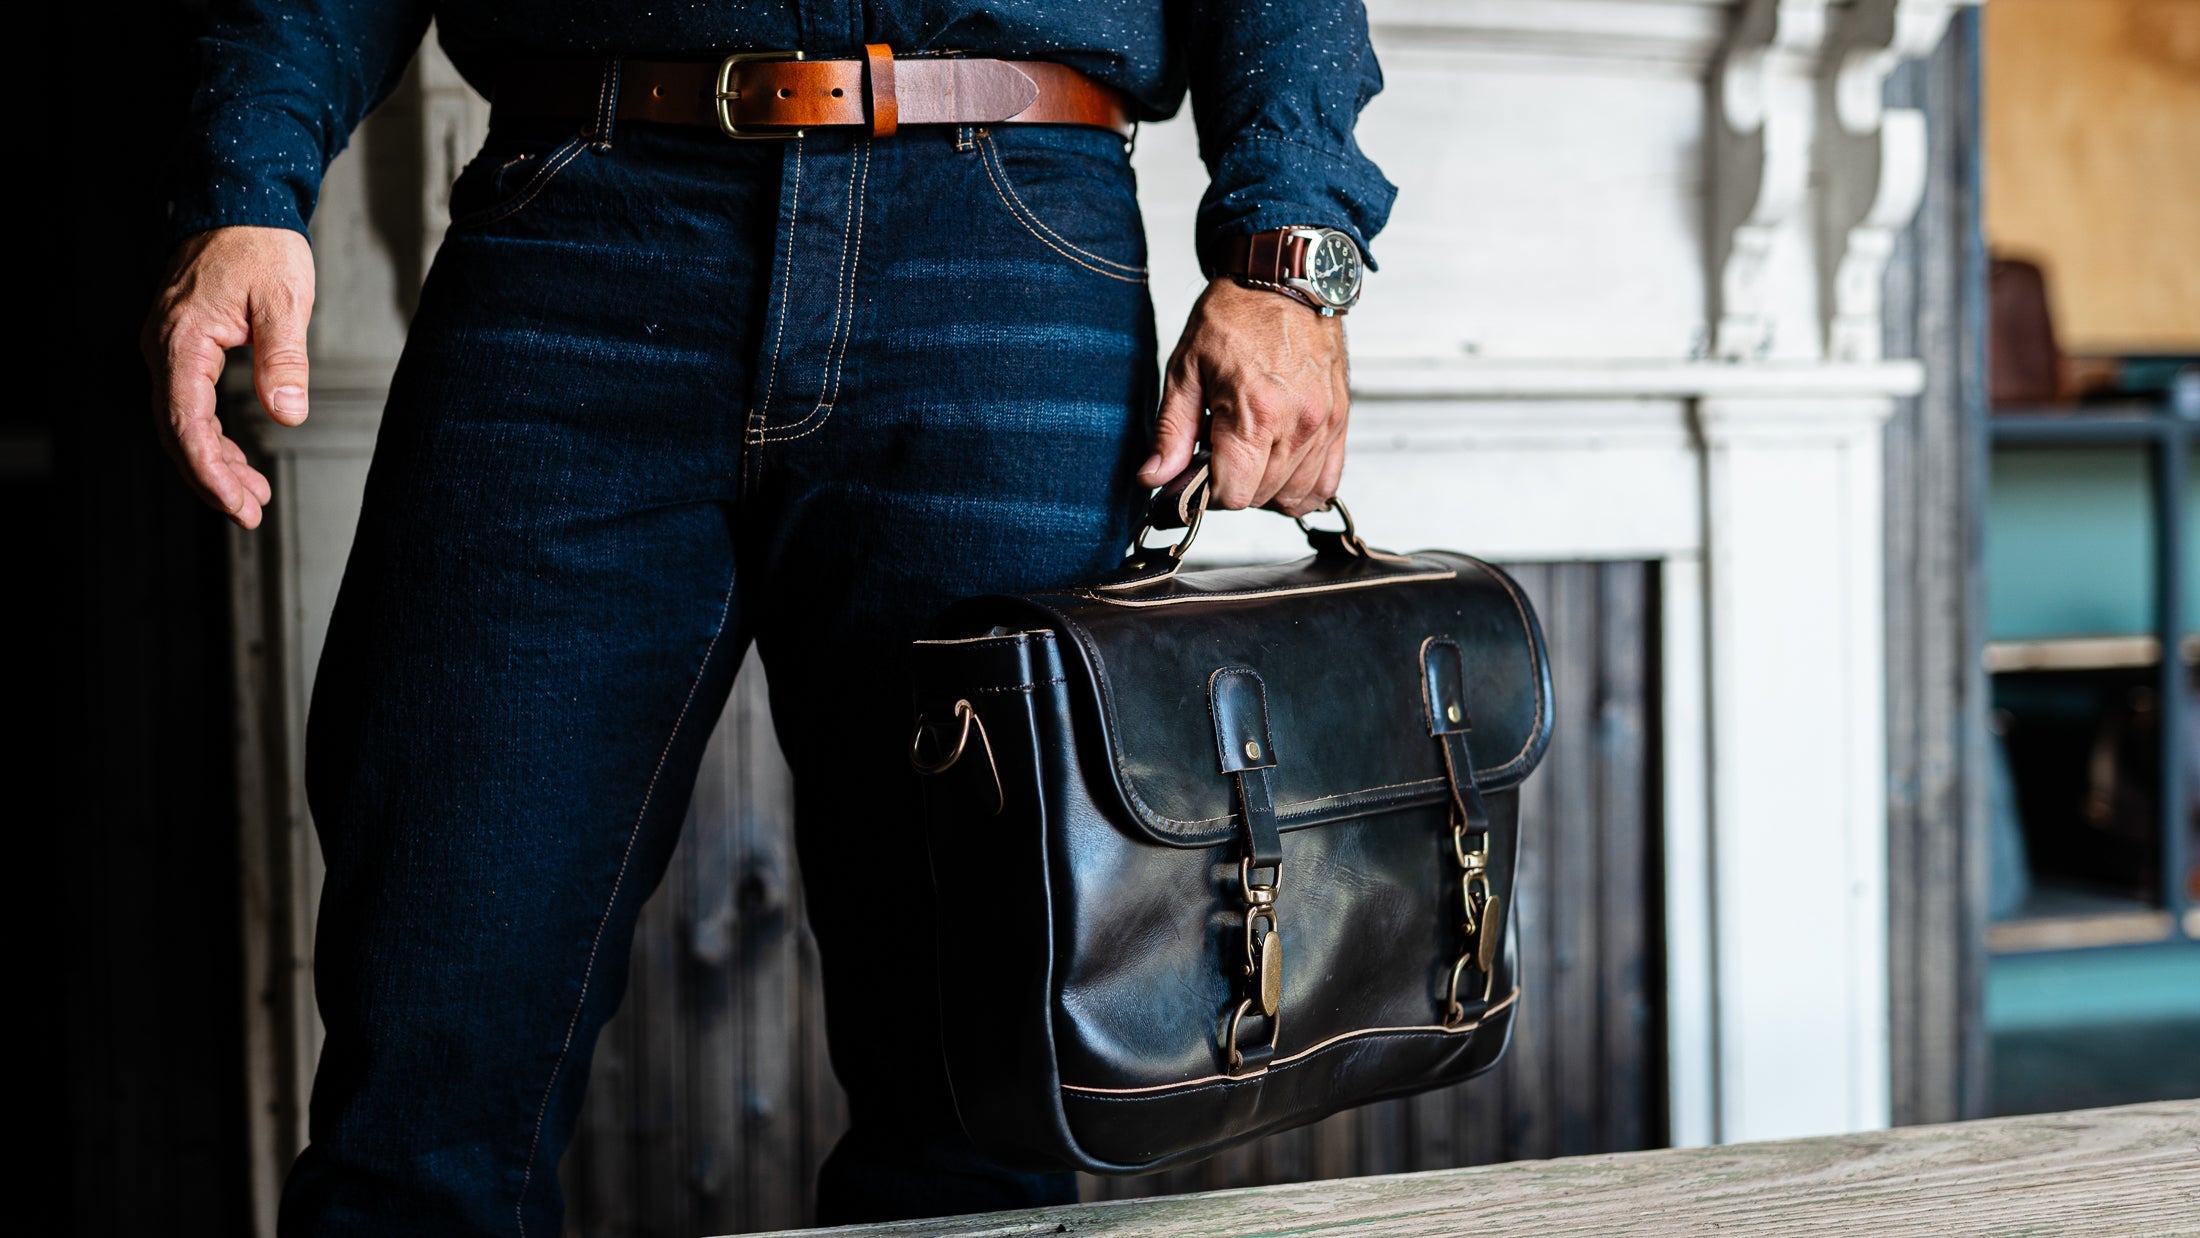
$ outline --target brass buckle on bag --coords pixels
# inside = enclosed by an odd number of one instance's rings
[[[727,137],[737,140],[779,140],[801,137],[804,131],[798,128],[761,131],[745,131],[734,119],[731,105],[742,97],[735,81],[738,66],[758,62],[805,61],[805,53],[799,50],[773,50],[730,54],[724,58],[718,70],[714,95],[717,120],[722,131]]]

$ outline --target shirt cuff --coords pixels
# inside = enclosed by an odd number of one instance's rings
[[[1195,242],[1201,271],[1210,279],[1223,273],[1232,238],[1286,226],[1317,226],[1337,229],[1352,237],[1370,270],[1376,266],[1367,240],[1384,226],[1397,190],[1357,149],[1339,153],[1277,134],[1245,134],[1236,139],[1216,168],[1198,212]]]
[[[246,106],[226,111],[194,135],[194,140],[178,152],[168,177],[167,238],[171,246],[193,235],[224,226],[258,226],[284,228],[304,234],[316,202],[323,161],[318,141],[293,118],[265,108]]]

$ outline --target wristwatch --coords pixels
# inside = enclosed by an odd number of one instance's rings
[[[1223,272],[1244,286],[1264,288],[1286,294],[1310,306],[1325,317],[1347,312],[1357,301],[1361,293],[1363,266],[1359,248],[1349,235],[1333,228],[1295,225],[1233,238]]]

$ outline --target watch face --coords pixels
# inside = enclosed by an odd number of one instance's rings
[[[1362,267],[1357,247],[1348,236],[1340,232],[1327,231],[1309,252],[1305,277],[1320,297],[1332,306],[1344,307],[1351,304],[1359,293],[1362,277]]]

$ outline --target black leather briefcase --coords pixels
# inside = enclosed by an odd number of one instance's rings
[[[1286,565],[1178,571],[1182,547],[1135,551],[1119,572],[1086,588],[959,602],[913,654],[918,717],[911,758],[925,776],[924,827],[937,894],[944,1052],[962,1124],[985,1153],[1012,1167],[1134,1174],[1184,1162],[1360,1104],[1450,1084],[1489,1068],[1504,1050],[1519,989],[1509,930],[1518,830],[1517,789],[1547,745],[1552,701],[1539,622],[1518,585],[1496,567],[1451,551],[1396,555],[1368,548],[1346,518],[1344,530],[1308,530],[1315,555]],[[1154,525],[1199,524],[1204,484],[1157,497]]]

